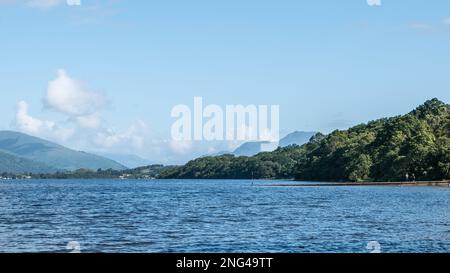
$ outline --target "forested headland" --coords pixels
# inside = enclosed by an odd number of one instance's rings
[[[262,153],[251,157],[236,157],[232,155],[199,158],[190,162],[183,166],[164,169],[157,177],[162,178],[197,179],[292,179],[306,181],[402,181],[406,179],[425,180],[442,180],[450,178],[450,105],[433,98],[406,115],[380,119],[345,130],[337,130],[328,135],[316,134],[306,145],[279,148],[275,151]]]

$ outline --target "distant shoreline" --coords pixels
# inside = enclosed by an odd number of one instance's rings
[[[257,185],[260,187],[334,187],[339,186],[343,187],[358,186],[360,187],[365,186],[423,186],[446,187],[450,187],[450,180],[446,180],[444,181],[432,181],[398,182],[357,182],[359,183],[353,182],[317,182],[306,184],[294,184],[296,183],[288,184],[281,184],[261,185]]]
[[[386,182],[330,182],[324,181],[320,182],[314,181],[301,181],[277,179],[205,179],[160,179],[156,178],[146,179],[135,179],[131,178],[127,179],[115,178],[29,178],[25,179],[0,179],[0,181],[16,181],[39,180],[58,180],[62,181],[69,180],[106,180],[129,181],[135,180],[136,181],[169,181],[173,180],[194,181],[202,180],[207,181],[225,181],[229,180],[244,181],[253,181],[256,183],[252,186],[259,187],[329,187],[353,187],[376,186],[407,186],[411,187],[415,186],[442,187],[450,187],[450,180],[438,181],[432,181]],[[274,182],[286,182],[282,184],[255,184],[259,181]]]

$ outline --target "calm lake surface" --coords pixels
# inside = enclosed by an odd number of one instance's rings
[[[177,180],[159,181],[79,180],[73,181],[29,180],[25,181],[0,181],[0,252],[68,252],[66,245],[72,241],[79,242],[82,252],[371,252],[366,247],[371,240],[379,242],[382,252],[450,252],[450,188],[418,187],[317,187],[275,188],[251,187],[251,181],[204,181],[200,180],[184,181]],[[274,183],[259,181],[255,184]]]

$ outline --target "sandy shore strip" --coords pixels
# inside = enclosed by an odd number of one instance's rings
[[[446,181],[427,181],[405,182],[366,182],[362,183],[358,182],[335,182],[307,183],[301,182],[304,184],[296,184],[294,181],[290,184],[279,184],[259,185],[256,186],[260,187],[335,187],[340,186],[340,187],[363,186],[433,186],[446,187],[450,187],[450,180]]]

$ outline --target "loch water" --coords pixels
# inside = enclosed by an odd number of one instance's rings
[[[268,181],[222,180],[60,180],[18,180],[14,181],[0,181],[0,252],[69,252],[74,250],[84,252],[130,252],[134,253],[175,252],[252,252],[335,253],[380,251],[385,252],[450,252],[450,188],[436,187],[260,187],[256,185],[273,184]],[[284,184],[295,182],[275,182]]]

